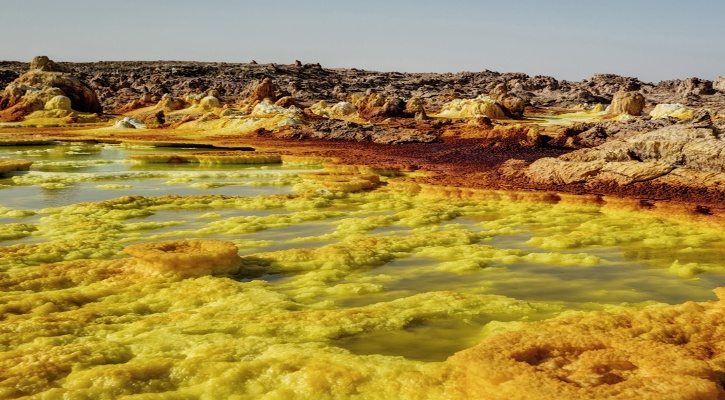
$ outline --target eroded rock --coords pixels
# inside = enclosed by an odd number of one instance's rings
[[[615,115],[627,114],[635,116],[641,115],[645,105],[645,98],[641,93],[633,91],[620,91],[615,94],[609,109],[608,113]]]
[[[640,133],[609,141],[596,147],[583,149],[568,153],[556,158],[541,158],[530,164],[525,173],[526,177],[535,184],[555,185],[565,185],[598,182],[611,182],[621,186],[639,182],[658,180],[662,182],[668,181],[679,186],[700,187],[704,188],[721,185],[722,175],[725,171],[725,141],[720,138],[712,127],[700,127],[705,123],[700,121],[699,125],[694,124],[687,125],[679,124],[664,127],[651,132]],[[665,178],[674,171],[678,171],[676,175],[670,178]],[[503,168],[499,171],[504,174],[512,173]]]
[[[277,100],[276,93],[276,86],[273,80],[269,78],[265,78],[256,86],[251,94],[246,98],[247,102],[251,104],[256,102],[260,102],[267,99],[273,102]]]

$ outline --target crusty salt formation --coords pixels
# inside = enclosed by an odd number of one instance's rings
[[[693,357],[689,352],[679,347],[641,340],[617,341],[604,332],[595,334],[583,333],[577,336],[564,335],[560,332],[553,331],[538,335],[525,332],[513,332],[493,337],[482,345],[462,352],[451,358],[450,362],[460,367],[462,372],[459,389],[466,394],[461,398],[476,398],[477,394],[486,393],[486,398],[495,399],[527,398],[536,399],[598,399],[602,398],[651,399],[667,398],[675,392],[678,398],[717,398],[718,387],[714,380],[714,374],[706,362]]]
[[[226,152],[201,152],[187,153],[165,154],[132,154],[128,157],[138,162],[149,163],[192,163],[215,164],[273,164],[282,162],[282,158],[280,154],[276,153],[252,152],[248,151],[230,151]]]
[[[32,161],[15,159],[0,159],[0,174],[2,174],[13,171],[24,170],[28,170],[31,165],[32,165]]]
[[[118,173],[21,174],[8,181],[18,185],[87,182],[113,188],[141,177],[169,179],[162,196],[136,195],[40,208],[29,201],[0,206],[0,219],[14,218],[0,227],[0,398],[122,398],[126,397],[378,399],[555,398],[716,398],[719,392],[725,327],[722,309],[709,290],[721,283],[725,236],[721,228],[698,223],[688,216],[679,222],[663,209],[644,209],[641,202],[538,192],[499,192],[427,185],[410,180],[416,172],[384,170],[382,166],[324,166],[305,166],[305,160],[284,158],[296,168],[280,170],[266,165],[187,172],[139,165],[121,180]],[[263,182],[272,178],[289,179],[295,190],[282,193],[239,190],[236,194],[180,195],[180,184],[228,184],[232,178]],[[179,238],[210,238],[226,240],[168,240]],[[38,172],[50,162],[36,160]],[[24,187],[2,189],[4,196]]]
[[[372,189],[380,185],[380,179],[378,175],[374,174],[349,174],[333,172],[318,172],[304,174],[300,175],[306,180],[321,184],[325,189],[333,191],[350,192]]]
[[[492,98],[488,96],[481,95],[474,99],[457,99],[445,104],[442,108],[438,115],[447,118],[466,118],[480,116],[484,116],[496,119],[502,119],[506,117],[505,113],[498,102]]]
[[[233,243],[219,240],[192,240],[182,239],[130,245],[124,248],[126,252],[140,261],[139,266],[144,269],[153,273],[183,277],[198,277],[206,275],[231,274],[238,272],[241,265],[241,259],[237,253],[238,249]]]
[[[476,347],[455,354],[447,360],[457,371],[453,376],[465,398],[473,398],[482,392],[492,399],[528,398],[545,399],[598,399],[602,398],[641,399],[677,398],[682,399],[723,399],[722,379],[725,362],[725,318],[723,298],[725,288],[717,288],[720,302],[702,303],[687,303],[671,307],[658,307],[614,313],[591,313],[584,316],[562,317],[532,325],[523,331],[506,332],[489,338]]]
[[[672,104],[657,104],[654,108],[649,114],[653,119],[667,117],[671,116],[680,119],[692,119],[694,114],[694,110],[683,105],[678,103]]]

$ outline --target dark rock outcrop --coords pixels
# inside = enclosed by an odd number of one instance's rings
[[[377,93],[384,99],[397,98],[404,100],[416,97],[421,99],[430,113],[436,113],[442,105],[453,99],[471,99],[490,92],[501,84],[505,84],[510,95],[520,98],[528,105],[539,107],[569,107],[584,103],[610,104],[617,91],[638,91],[644,95],[649,106],[661,103],[683,103],[690,107],[701,107],[725,101],[724,84],[695,78],[662,82],[655,84],[643,82],[636,78],[605,74],[598,74],[579,82],[560,80],[546,76],[530,76],[520,73],[500,73],[492,71],[449,73],[411,73],[368,71],[354,68],[346,69],[326,69],[314,64],[305,64],[301,67],[294,64],[256,64],[162,61],[126,62],[64,63],[80,81],[85,82],[98,95],[103,109],[110,112],[148,95],[153,103],[158,102],[165,93],[178,98],[189,93],[205,93],[213,89],[217,97],[227,102],[238,102],[252,95],[255,100],[293,96],[301,105],[308,106],[322,100],[332,103],[342,100],[350,101],[351,95]],[[0,62],[0,87],[4,87],[29,69],[29,63],[11,62]],[[254,88],[266,78],[273,80],[276,90],[254,94]]]

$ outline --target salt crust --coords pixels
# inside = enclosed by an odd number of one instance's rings
[[[392,184],[365,190],[319,190],[329,181],[352,180],[338,173],[309,175],[307,191],[296,195],[244,197],[206,196],[124,197],[107,201],[41,210],[41,222],[17,228],[34,229],[50,243],[1,247],[3,300],[0,328],[0,396],[91,397],[153,396],[175,398],[483,398],[715,398],[722,393],[717,376],[723,372],[723,302],[689,303],[676,306],[612,307],[610,312],[566,314],[545,322],[523,324],[528,317],[560,314],[561,305],[523,301],[496,295],[433,291],[357,307],[337,308],[337,296],[380,293],[384,276],[348,284],[343,280],[400,258],[416,256],[441,259],[440,269],[455,273],[469,273],[494,265],[527,262],[594,268],[602,261],[593,256],[550,251],[588,246],[636,243],[661,252],[686,245],[702,246],[722,240],[722,232],[606,208],[598,203],[513,202],[511,196],[492,193],[481,198],[461,190],[419,187],[403,192],[391,191]],[[321,247],[258,252],[238,260],[236,246],[230,242],[181,240],[137,244],[125,247],[134,257],[108,261],[97,260],[121,256],[122,240],[149,236],[145,230],[160,225],[132,220],[166,210],[195,210],[206,212],[228,209],[284,211],[268,215],[209,221],[204,234],[243,233],[350,215],[334,224],[333,233],[310,239],[343,239]],[[465,350],[438,364],[380,355],[359,356],[333,345],[335,339],[373,332],[394,332],[442,318],[466,319],[475,318],[517,321],[472,349]],[[481,243],[491,236],[521,234],[515,226],[536,226],[530,245],[550,250],[546,253],[501,249]],[[286,274],[288,282],[241,281],[215,275],[247,273]],[[501,215],[475,224],[480,232],[453,223],[457,218],[480,214]],[[367,235],[379,227],[406,227],[413,230],[404,236]],[[342,213],[336,210],[355,205],[357,211]]]
[[[233,243],[219,240],[193,240],[181,239],[158,242],[136,244],[125,247],[125,251],[139,261],[139,268],[155,273],[165,275],[169,274],[180,277],[195,277],[213,274],[233,274],[239,271],[241,264],[241,260],[237,253],[238,249]]]

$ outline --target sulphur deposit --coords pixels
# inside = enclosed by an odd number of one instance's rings
[[[0,285],[2,292],[0,331],[0,395],[5,398],[279,398],[454,398],[717,398],[722,395],[723,304],[710,292],[720,282],[725,236],[719,228],[599,199],[445,188],[411,183],[406,173],[354,167],[329,167],[262,156],[254,160],[242,154],[142,150],[139,157],[127,157],[134,149],[92,145],[41,152],[39,148],[17,148],[21,155],[37,159],[37,170],[5,178],[8,205],[0,209]],[[87,202],[11,202],[28,190],[59,193],[79,188],[109,199]],[[158,182],[164,190],[154,197],[126,194]],[[203,162],[158,164],[182,156]],[[224,162],[244,164],[246,169],[225,169]],[[217,194],[232,187],[238,195]]]
[[[47,399],[605,399],[724,399],[725,237],[722,228],[722,202],[725,198],[724,78],[713,82],[695,78],[652,84],[613,75],[596,75],[584,82],[558,81],[551,77],[485,72],[450,74],[411,74],[326,69],[318,64],[107,63],[64,65],[39,56],[29,64],[4,62],[0,98],[0,398]]]

